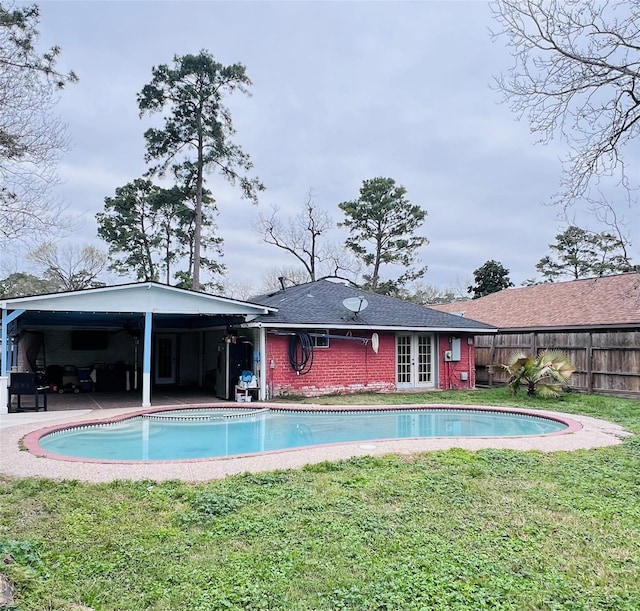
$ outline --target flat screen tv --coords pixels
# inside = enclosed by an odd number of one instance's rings
[[[99,330],[76,330],[71,332],[71,350],[106,350],[108,346],[108,332]]]

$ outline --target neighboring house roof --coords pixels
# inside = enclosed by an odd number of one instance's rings
[[[255,318],[252,322],[271,327],[289,327],[308,328],[312,327],[386,329],[406,329],[437,330],[481,333],[496,332],[491,326],[472,320],[437,311],[431,308],[366,291],[339,283],[325,280],[290,287],[265,295],[254,297],[250,301],[277,309],[277,312]],[[361,297],[366,300],[367,306],[356,314],[346,308],[343,303],[346,298],[357,299]]]
[[[441,311],[453,313],[485,322],[502,330],[511,329],[540,329],[544,328],[563,329],[584,327],[637,326],[640,322],[640,274],[623,274],[564,282],[542,284],[528,287],[510,288],[477,299],[431,306]]]

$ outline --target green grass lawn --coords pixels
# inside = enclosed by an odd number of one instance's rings
[[[205,484],[125,482],[95,485],[34,479],[0,479],[0,572],[14,585],[17,609],[69,611],[88,607],[98,610],[353,610],[628,610],[640,610],[640,441],[632,436],[619,446],[586,451],[544,453],[494,450],[471,451],[453,450],[399,457],[359,458],[283,471],[235,476]],[[586,414],[618,422],[634,433],[640,433],[640,403],[632,400],[569,394],[556,401],[512,397],[503,389],[484,391],[326,398],[323,403],[464,403],[525,406]]]

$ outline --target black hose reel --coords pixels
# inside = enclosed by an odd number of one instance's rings
[[[299,332],[290,336],[289,343],[289,361],[291,366],[297,375],[304,375],[310,372],[313,362],[313,342],[311,336],[307,333]]]

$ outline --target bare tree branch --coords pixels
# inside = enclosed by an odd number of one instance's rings
[[[532,130],[545,144],[556,137],[566,141],[570,149],[564,163],[561,190],[554,201],[566,207],[583,198],[589,198],[591,189],[600,185],[601,179],[617,176],[617,184],[630,191],[633,187],[625,171],[624,156],[626,147],[640,134],[640,0],[494,0],[492,10],[499,27],[492,35],[494,39],[505,39],[515,61],[508,74],[496,78],[495,85],[518,118],[527,118]]]
[[[60,51],[57,46],[41,54],[34,49],[38,36],[39,11],[35,5],[16,9],[0,5],[0,244],[15,240],[30,241],[46,233],[49,237],[65,225],[62,205],[51,198],[51,188],[58,180],[56,170],[60,155],[68,145],[65,127],[53,113],[58,91],[67,82],[74,82],[78,78],[71,72],[65,75],[56,70],[55,63]]]
[[[43,276],[55,282],[61,290],[68,291],[91,288],[105,285],[99,279],[100,274],[104,272],[108,263],[106,253],[96,247],[88,245],[81,247],[71,244],[59,247],[49,241],[42,244],[29,254],[29,258],[43,270]]]
[[[291,254],[303,267],[307,276],[307,281],[314,281],[323,276],[336,277],[343,272],[353,275],[358,273],[358,263],[337,245],[326,240],[327,233],[335,226],[328,214],[316,205],[310,192],[301,212],[293,217],[282,219],[278,206],[273,206],[270,217],[260,214],[255,228],[263,237],[264,241]]]

